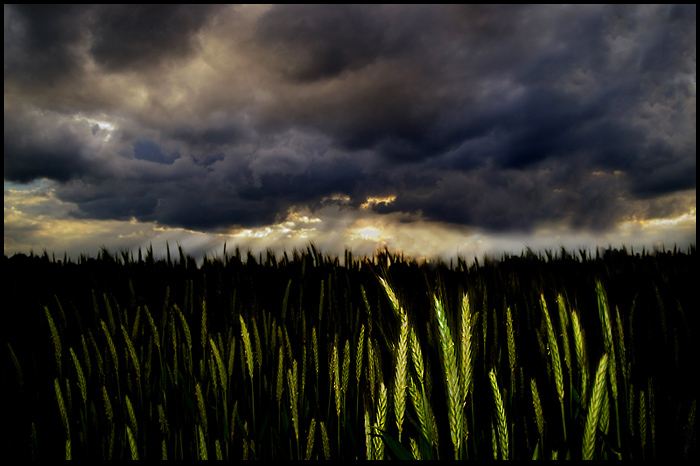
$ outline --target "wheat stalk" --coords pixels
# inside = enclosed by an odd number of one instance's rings
[[[215,442],[215,447],[216,459],[220,461],[223,460],[223,455],[221,445],[221,443],[219,439],[216,439]]]
[[[254,335],[256,350],[256,360],[258,368],[260,374],[262,370],[262,359],[263,355],[260,336],[258,331],[258,327],[256,323],[256,319],[252,316],[253,335]]]
[[[493,369],[489,372],[489,376],[496,407],[496,410],[499,445],[502,459],[508,459],[509,449],[508,429],[507,425],[505,409],[502,397],[498,385],[495,370]]]
[[[208,434],[208,423],[206,409],[200,383],[196,383],[195,388],[195,393],[197,401],[199,416],[200,421],[205,433]]]
[[[314,366],[316,375],[316,379],[318,382],[319,374],[319,360],[318,345],[317,332],[315,326],[312,326],[312,348],[314,360]]]
[[[242,315],[239,315],[239,318],[241,326],[241,332],[243,344],[244,344],[246,361],[250,378],[252,383],[254,368],[254,358],[252,348],[251,339],[244,320]]]
[[[510,306],[507,306],[506,311],[506,317],[507,339],[509,362],[511,373],[511,379],[513,379],[513,375],[517,366],[515,341],[513,323],[512,314]]]
[[[329,439],[326,426],[324,422],[322,420],[320,423],[322,436],[322,440],[323,446],[324,456],[326,460],[330,460],[330,450]]]
[[[126,429],[127,435],[130,449],[131,457],[132,460],[137,460],[139,459],[137,447],[135,438],[135,434],[132,431],[128,425],[127,424]]]
[[[101,327],[105,335],[110,353],[114,366],[115,373],[117,380],[119,380],[118,369],[118,359],[117,355],[116,348],[104,321],[100,320]]]
[[[89,352],[89,350],[87,346],[87,342],[85,338],[85,333],[81,334],[81,346],[83,351],[83,355],[85,363],[85,366],[87,370],[87,378],[90,379],[91,377],[91,362]]]
[[[451,437],[454,447],[455,460],[459,455],[459,450],[461,445],[462,433],[462,421],[463,397],[460,386],[457,364],[452,337],[442,304],[437,295],[434,295],[434,302],[443,357],[442,360],[445,377],[447,393],[448,413]]]
[[[639,412],[640,438],[642,453],[642,459],[645,459],[645,450],[647,438],[647,413],[646,398],[644,390],[640,390],[640,394],[639,399],[640,399]]]
[[[571,359],[569,338],[568,333],[569,322],[568,313],[566,309],[566,304],[564,298],[561,293],[557,293],[557,302],[558,306],[561,325],[562,329],[562,333],[564,353],[564,358],[567,369],[570,375],[572,372]]]
[[[374,403],[375,399],[375,389],[376,379],[375,360],[373,346],[371,338],[367,337],[367,352],[368,362],[367,366],[369,382],[369,391],[372,403]]]
[[[546,325],[551,358],[554,372],[556,389],[561,403],[563,403],[564,395],[564,390],[563,379],[559,349],[554,329],[547,307],[546,301],[542,292],[540,295],[540,300],[542,308],[546,321]]]
[[[297,382],[297,361],[293,359],[292,368],[287,370],[287,376],[289,390],[290,404],[292,413],[292,417],[296,440],[298,445],[299,439],[299,426],[298,405]]]
[[[230,336],[229,349],[229,353],[227,365],[227,378],[230,379],[233,375],[233,368],[235,361],[236,339],[235,335],[231,334]]]
[[[341,410],[341,396],[340,377],[340,373],[338,351],[338,346],[337,342],[338,336],[336,333],[333,347],[332,358],[332,362],[331,366],[332,370],[332,374],[333,379],[330,381],[333,385],[334,390],[336,411],[338,418],[340,418]]]
[[[207,339],[208,332],[207,327],[207,311],[206,300],[202,299],[202,307],[201,326],[200,339],[203,353],[205,351]]]
[[[407,381],[406,382],[407,372],[407,362],[408,357],[407,352],[408,338],[409,328],[407,316],[405,312],[400,312],[401,324],[396,365],[394,389],[394,407],[398,432],[399,443],[401,440],[402,431],[405,409],[405,400]]]
[[[188,374],[192,374],[192,339],[190,329],[185,317],[183,313],[176,304],[173,304],[173,308],[177,311],[185,337],[187,352],[183,352],[184,354],[186,367],[188,371]]]
[[[544,443],[544,420],[542,407],[536,381],[534,378],[531,378],[531,389],[533,401],[534,410],[535,410],[537,426],[540,437],[540,442]]]
[[[72,347],[70,347],[69,350],[76,370],[77,376],[78,381],[77,381],[83,402],[83,406],[87,407],[87,386],[83,371],[79,361]]]
[[[556,388],[560,403],[561,411],[563,435],[564,441],[566,441],[566,423],[564,403],[564,390],[563,377],[559,349],[553,325],[547,309],[547,305],[543,293],[541,293],[540,298],[541,304],[546,321],[547,332],[554,375]]]
[[[54,346],[57,369],[59,376],[62,374],[62,366],[61,362],[62,356],[62,349],[61,344],[60,337],[54,322],[51,316],[47,306],[44,306],[44,311],[47,318],[50,329],[52,342],[53,342]]]
[[[588,370],[588,363],[586,351],[584,333],[580,323],[578,313],[572,309],[571,314],[578,367],[581,375],[581,386],[580,395],[581,403],[584,407],[587,403]]]
[[[366,460],[373,460],[374,456],[373,441],[371,436],[371,432],[370,417],[369,411],[365,406],[364,413],[364,423],[365,433],[366,455]]]
[[[138,436],[138,427],[136,418],[134,410],[131,402],[127,394],[125,398],[128,417],[130,425],[133,431],[135,436]]]
[[[313,449],[315,433],[316,422],[315,418],[312,418],[310,424],[309,431],[307,439],[306,453],[305,458],[306,460],[310,460],[313,452]]]
[[[350,359],[351,361],[350,346],[350,342],[346,339],[343,353],[342,374],[342,383],[341,387],[343,396],[343,405],[345,406],[346,395],[349,381]],[[303,387],[303,380],[302,385]]]
[[[463,403],[465,403],[473,384],[474,353],[473,342],[474,327],[478,318],[478,312],[472,314],[468,293],[465,292],[462,298],[461,313],[461,350],[460,381],[462,385]],[[515,350],[513,341],[513,352]]]
[[[140,372],[140,366],[138,358],[134,347],[127,331],[123,325],[121,325],[121,330],[126,344],[127,352],[133,364],[134,369],[136,374],[137,381],[140,380],[141,373]]]
[[[582,455],[583,459],[588,460],[593,459],[597,426],[599,423],[600,413],[603,402],[603,398],[606,390],[606,379],[609,354],[604,353],[598,365],[594,384],[585,424],[584,433]]]
[[[204,433],[201,425],[197,425],[198,441],[198,452],[200,460],[208,460],[208,454],[206,446],[205,433]]]
[[[160,402],[158,405],[158,412],[159,426],[160,430],[164,437],[168,435],[169,433],[169,429],[168,424],[163,405]]]
[[[97,364],[98,372],[100,381],[104,382],[106,375],[104,369],[104,364],[102,356],[100,351],[97,345],[97,343],[90,329],[88,329],[88,338],[90,342]]]
[[[70,426],[67,412],[58,378],[54,378],[54,385],[56,397],[61,418],[65,431],[67,440],[71,439],[70,438]]]
[[[382,381],[380,382],[377,409],[375,417],[375,427],[378,433],[383,432],[385,428],[385,424],[387,416],[388,407],[387,406],[387,389]],[[375,459],[384,459],[384,442],[380,435],[374,437],[374,451]]]
[[[106,387],[104,384],[102,387],[102,391],[103,399],[105,407],[105,412],[108,420],[110,424],[111,423],[113,419],[113,412],[110,399],[109,398]]]
[[[212,350],[216,364],[218,368],[221,386],[223,391],[226,392],[227,386],[227,371],[224,365],[219,351],[212,338],[210,336],[209,340]]]
[[[365,331],[365,327],[362,323],[358,342],[356,354],[356,377],[358,388],[360,382],[362,369],[363,359],[363,354]]]

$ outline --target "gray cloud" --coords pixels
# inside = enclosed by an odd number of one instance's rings
[[[5,6],[5,180],[24,182],[44,177],[57,182],[56,197],[78,204],[74,217],[136,219],[197,230],[260,226],[279,221],[294,205],[320,210],[335,193],[350,196],[347,209],[358,209],[368,197],[394,195],[395,202],[371,206],[376,213],[410,213],[429,220],[501,231],[530,231],[553,222],[599,232],[630,216],[673,211],[659,196],[696,188],[695,6],[400,6],[278,5],[267,8],[93,6],[88,8]],[[637,201],[655,204],[641,211]],[[113,130],[94,122],[112,121]]]

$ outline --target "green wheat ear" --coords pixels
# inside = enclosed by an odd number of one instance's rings
[[[498,384],[495,372],[493,368],[489,373],[489,376],[495,402],[496,410],[498,437],[498,446],[499,444],[502,459],[508,459],[509,449],[509,445],[508,428],[506,418],[505,408]]]
[[[597,427],[599,423],[601,407],[602,407],[604,395],[606,391],[606,376],[608,368],[608,355],[606,352],[601,358],[596,373],[594,385],[585,425],[584,432],[582,458],[588,460],[593,459]]]
[[[459,457],[462,435],[463,397],[461,389],[453,340],[443,306],[437,295],[434,295],[434,304],[438,326],[443,358],[442,359],[447,391],[448,411],[448,415],[450,423],[450,432],[454,448],[455,460]]]

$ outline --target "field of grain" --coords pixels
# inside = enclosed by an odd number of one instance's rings
[[[531,253],[467,263],[417,263],[383,251],[372,257],[354,258],[349,250],[342,259],[322,254],[312,246],[280,257],[236,252],[198,264],[179,247],[177,257],[155,258],[152,251],[110,254],[106,249],[96,258],[83,257],[76,262],[35,255],[17,255],[3,260],[6,279],[3,333],[3,450],[18,459],[407,459],[612,459],[697,458],[695,360],[698,351],[696,246],[684,250],[631,252],[615,250]]]

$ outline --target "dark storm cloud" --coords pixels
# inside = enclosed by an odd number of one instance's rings
[[[77,24],[82,18],[85,7],[78,5],[69,6],[61,5],[35,5],[23,4],[10,6],[5,5],[4,14],[5,85],[8,80],[27,81],[31,84],[43,83],[50,84],[58,80],[73,76],[79,71],[81,58],[78,49],[80,42],[86,31]]]
[[[316,5],[298,5],[284,4],[275,6],[263,15],[256,25],[256,39],[267,49],[273,52],[274,60],[269,64],[277,68],[284,76],[297,81],[312,81],[337,76],[345,71],[360,69],[375,60],[380,52],[387,25],[382,15],[376,15],[378,6],[362,5],[336,5],[332,8],[320,8]]]
[[[185,57],[196,50],[195,34],[220,7],[216,6],[201,5],[105,5],[96,9],[91,26],[96,38],[90,46],[90,53],[101,66],[110,71],[139,68],[156,64],[168,59],[175,59]]]
[[[85,71],[86,62],[89,57],[107,71],[121,71],[152,67],[171,59],[183,58],[196,51],[196,34],[220,7],[198,5],[14,5],[5,7],[5,79],[16,85],[30,86],[52,83],[62,79],[79,78]]]
[[[56,196],[79,205],[77,215],[93,218],[130,218],[195,229],[263,225],[280,220],[292,206],[320,207],[336,194],[351,196],[347,207],[357,209],[369,197],[397,196],[394,201],[371,206],[378,213],[405,212],[431,220],[502,231],[527,230],[554,223],[601,231],[637,213],[635,200],[655,201],[654,212],[665,212],[657,196],[696,188],[695,6],[439,6],[277,5],[263,8],[93,6],[88,8],[5,7],[5,179],[23,181],[44,177],[61,182]],[[100,118],[119,117],[118,128],[111,133],[93,122],[71,120],[80,111]]]
[[[97,169],[97,165],[90,156],[97,148],[91,144],[94,135],[88,125],[82,125],[70,120],[66,121],[52,112],[23,111],[9,112],[5,111],[4,116],[4,179],[12,181],[27,182],[44,177],[62,182],[83,176]]]

